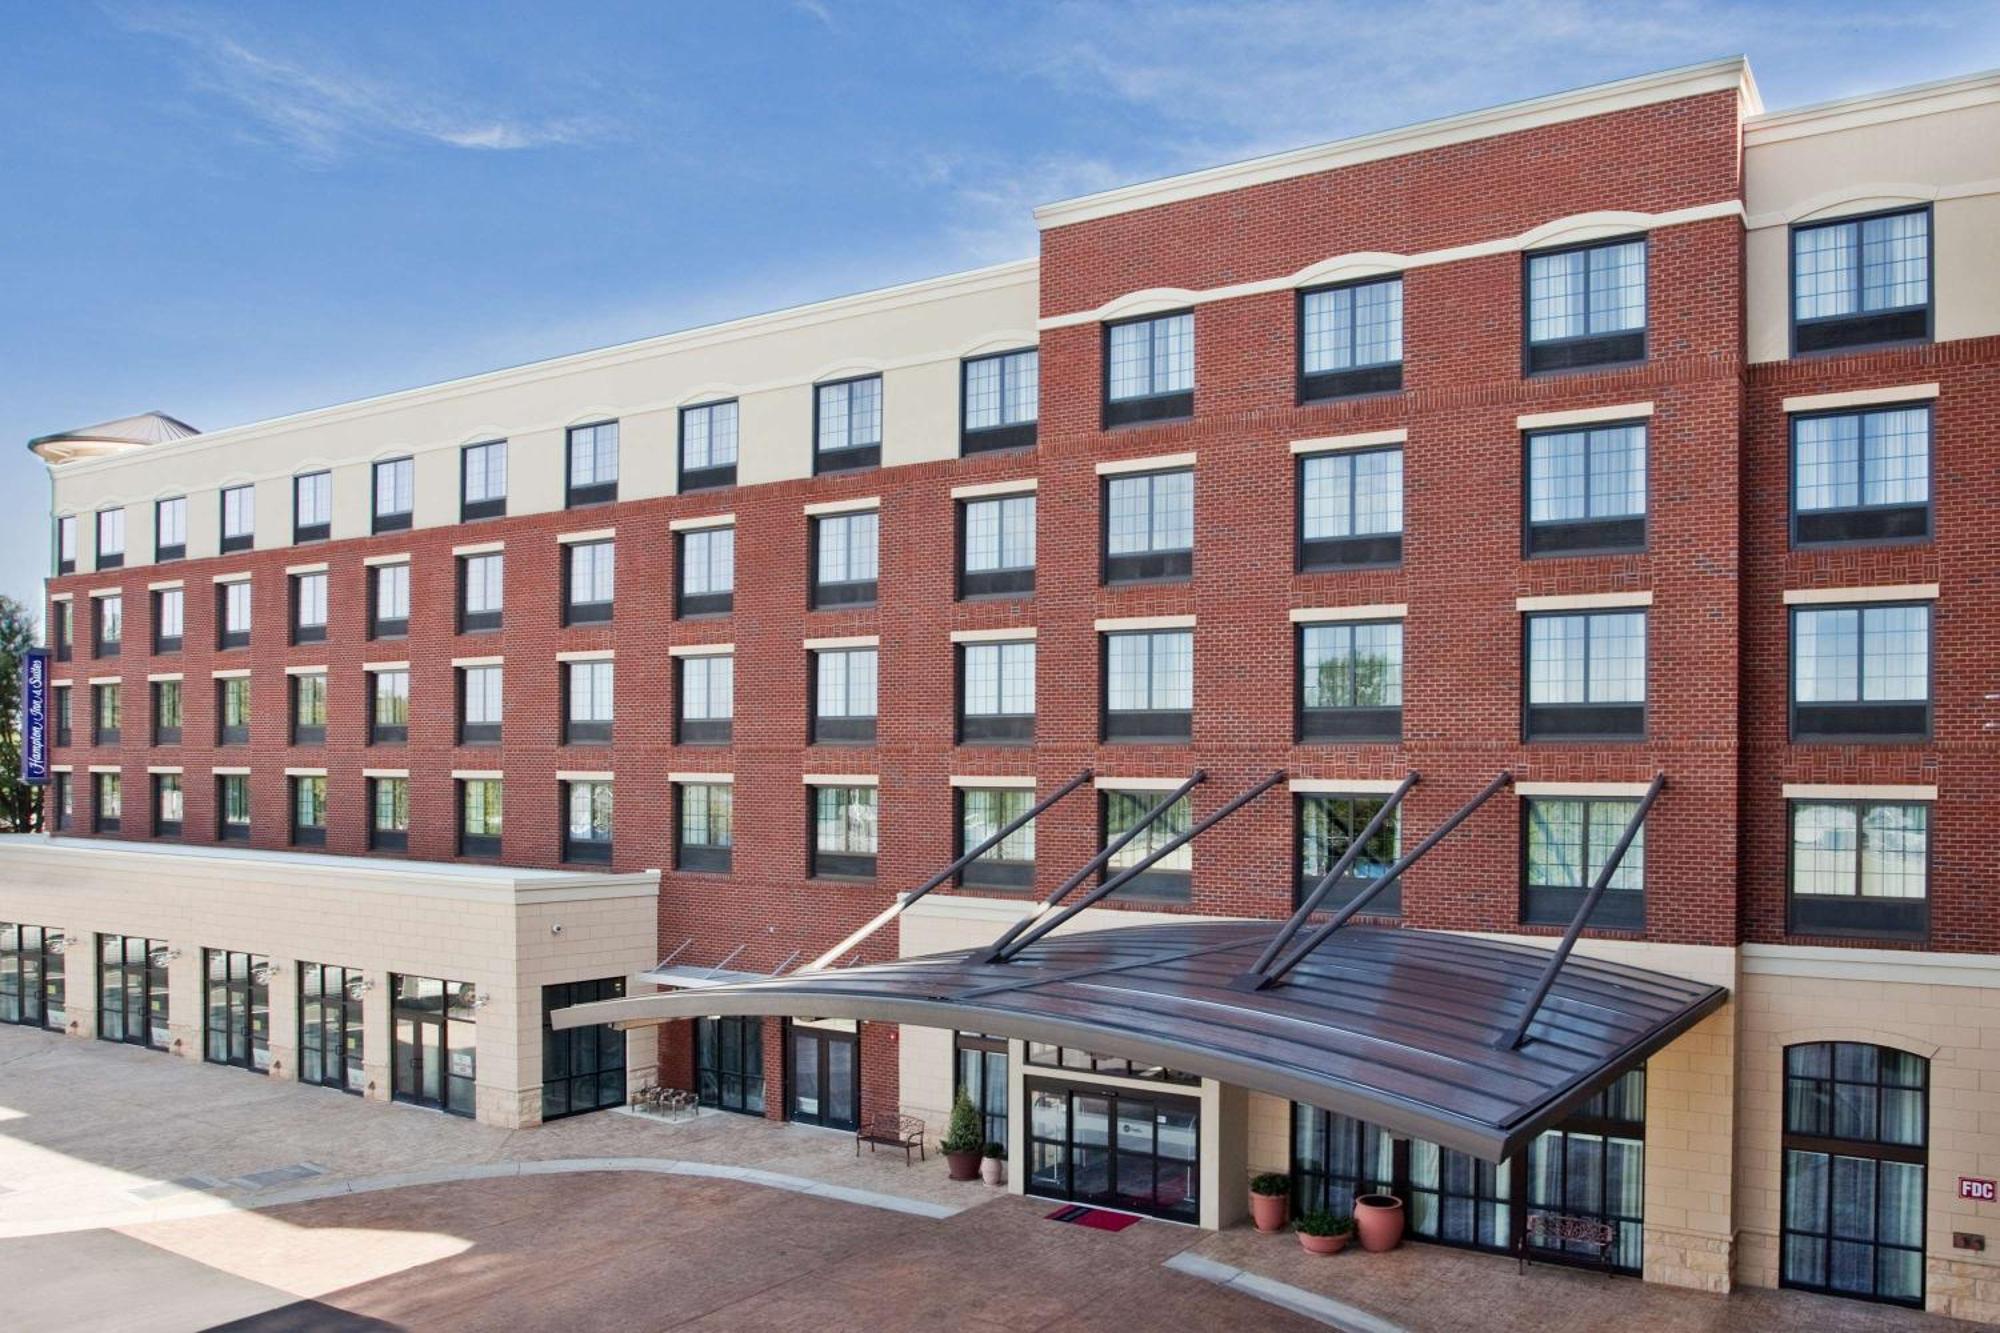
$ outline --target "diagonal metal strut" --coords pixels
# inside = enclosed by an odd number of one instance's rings
[[[1524,1043],[1529,1028],[1591,915],[1607,890],[1611,880],[1641,828],[1648,812],[1664,788],[1667,775],[1658,771],[1625,827],[1622,834],[1585,896],[1563,937],[1531,991],[1514,1026],[1496,1044],[1500,1050],[1514,1050]]]

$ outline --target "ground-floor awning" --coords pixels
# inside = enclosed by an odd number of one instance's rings
[[[1281,983],[1262,990],[1232,988],[1273,938],[1277,923],[1189,922],[1048,935],[1003,963],[982,962],[985,950],[951,952],[852,968],[819,970],[575,1006],[551,1015],[555,1028],[727,1015],[870,1020],[974,1031],[1143,1060],[1338,1112],[1493,1161],[1507,1157],[1724,1003],[1722,987],[1582,956],[1567,959],[1518,1049],[1507,1040],[1550,959],[1549,951],[1524,945],[1429,931],[1349,926],[1312,951]]]

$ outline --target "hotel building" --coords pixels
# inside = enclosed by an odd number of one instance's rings
[[[1221,1227],[1241,1218],[1248,1172],[1291,1172],[1302,1204],[1395,1192],[1415,1239],[1596,1261],[1540,1225],[1556,1215],[1607,1224],[1613,1268],[1704,1290],[1784,1284],[2000,1322],[2000,1205],[1977,1196],[2000,1171],[2000,583],[2000,74],[1767,113],[1744,61],[1731,58],[1114,190],[1037,209],[1039,257],[205,434],[158,413],[34,440],[54,483],[47,632],[56,717],[45,835],[0,839],[0,1017],[517,1126],[617,1104],[646,1083],[692,1088],[719,1108],[846,1129],[901,1110],[941,1131],[956,1086],[970,1091],[1011,1160],[1012,1188]],[[1641,969],[1718,997],[1646,1048],[1598,1061],[1503,1162],[1372,1119],[1128,1046],[755,1007],[756,979],[846,972],[990,944],[1057,886],[1140,869],[1070,922],[1081,931],[1282,919],[1341,860],[1327,909],[1374,889],[1358,931],[1497,951],[1548,950],[1594,897],[1574,960]],[[1076,786],[898,914],[904,895],[1077,778]],[[645,1017],[649,997],[713,990],[721,1017]],[[1438,1012],[1419,1056],[1451,1062],[1467,1015]],[[1357,978],[1341,1001],[1367,1014],[1422,1002]],[[633,1021],[565,1029],[551,1014],[620,999]],[[1383,890],[1389,867],[1443,827],[1451,832]],[[1192,842],[1170,841],[1277,774]]]

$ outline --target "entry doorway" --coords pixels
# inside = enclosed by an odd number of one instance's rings
[[[858,1031],[852,1026],[823,1026],[788,1021],[786,1047],[786,1118],[799,1123],[850,1131],[858,1129],[860,1122],[860,1059]]]
[[[1200,1221],[1200,1111],[1197,1099],[1105,1086],[1050,1083],[1034,1080],[1026,1085],[1030,1105],[1028,1193],[1186,1222]]]
[[[203,951],[206,995],[204,1059],[210,1063],[228,1065],[266,1074],[270,1065],[269,981],[273,971],[267,957],[246,952],[209,949]]]
[[[394,975],[392,1089],[394,1100],[469,1117],[476,1113],[476,1002],[472,984],[404,975]]]

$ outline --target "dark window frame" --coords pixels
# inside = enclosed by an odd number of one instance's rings
[[[680,619],[716,618],[732,614],[734,609],[734,561],[735,523],[709,527],[685,529],[673,533],[674,552],[675,618]],[[731,533],[732,563],[731,587],[728,591],[690,594],[687,590],[687,575],[689,564],[686,553],[691,538],[710,535],[720,531]]]
[[[149,710],[151,722],[151,744],[156,747],[182,744],[185,725],[186,692],[184,679],[174,680],[157,680],[149,682]],[[164,688],[170,685],[176,687],[179,693],[178,708],[182,720],[179,724],[167,725],[160,721],[163,712],[162,699]]]
[[[887,400],[885,376],[880,372],[868,373],[815,382],[813,386],[812,451],[813,476],[865,470],[881,465],[881,441],[887,434]],[[835,449],[824,449],[821,444],[822,404],[821,393],[823,389],[871,381],[877,381],[881,386],[878,396],[882,415],[881,427],[876,444],[850,445]],[[849,396],[848,426],[851,439],[853,417],[851,392]]]
[[[215,715],[217,747],[249,745],[251,725],[254,720],[254,695],[250,690],[250,678],[246,675],[220,677],[215,680]],[[245,721],[235,724],[228,723],[226,700],[237,682],[241,682],[245,695],[244,711]]]
[[[617,576],[617,550],[615,537],[563,543],[559,544],[561,555],[562,622],[564,626],[607,624],[615,619]],[[611,548],[613,594],[610,600],[579,602],[574,600],[574,568],[575,552],[583,547],[607,546]]]
[[[615,701],[617,673],[615,663],[611,658],[566,659],[559,662],[559,714],[562,744],[566,746],[610,746],[613,742],[616,713]],[[614,699],[611,719],[574,720],[570,714],[574,675],[577,667],[594,667],[600,664],[611,667]]]
[[[504,628],[505,573],[504,551],[494,550],[457,555],[454,559],[456,632],[461,635],[494,633]],[[500,559],[502,563],[502,609],[487,611],[474,611],[469,608],[469,571],[473,560]]]
[[[1193,841],[1183,845],[1189,852],[1190,869],[1163,869],[1158,863],[1130,879],[1116,893],[1123,899],[1183,905],[1191,904],[1193,896]],[[1103,787],[1098,789],[1096,820],[1099,851],[1109,846],[1114,837],[1109,818],[1113,797],[1123,797],[1135,803],[1134,815],[1139,817],[1170,793],[1148,789]],[[1151,834],[1157,833],[1164,839],[1176,836],[1167,832],[1172,808],[1151,826],[1151,830],[1126,846],[1143,846],[1151,841]],[[1122,873],[1122,869],[1108,861],[1097,871],[1097,880],[1102,883]],[[1197,820],[1190,792],[1179,797],[1176,804],[1186,804],[1189,827]]]
[[[255,548],[255,506],[256,500],[254,483],[246,483],[222,487],[218,493],[219,549],[221,555]],[[246,490],[250,492],[251,529],[247,532],[231,533],[228,528],[229,495]],[[292,502],[296,514],[296,497]]]
[[[576,483],[574,475],[574,436],[576,432],[586,430],[594,431],[605,426],[618,426],[620,421],[614,417],[571,425],[565,428],[563,440],[564,459],[565,509],[585,508],[616,503],[619,497],[619,485],[623,475],[622,428],[618,432],[618,477],[608,482]]]
[[[317,578],[326,583],[329,603],[327,613],[330,618],[330,574],[325,570],[289,574],[287,581],[289,630],[291,642],[294,646],[327,641],[328,625],[326,619],[316,624],[307,624],[302,621],[303,609],[302,587],[307,578]]]
[[[1354,534],[1345,537],[1306,537],[1306,469],[1311,462],[1333,459],[1345,462],[1352,474],[1353,460],[1369,454],[1403,453],[1407,465],[1406,444],[1398,443],[1350,450],[1327,450],[1298,454],[1293,467],[1294,491],[1295,573],[1308,573],[1377,568],[1397,568],[1402,564],[1404,530],[1401,526],[1394,532]],[[1356,492],[1350,475],[1350,520]]]
[[[1101,429],[1108,431],[1117,427],[1191,419],[1194,414],[1195,386],[1199,386],[1199,330],[1192,306],[1128,318],[1106,321],[1100,325],[1100,383]],[[1111,395],[1111,345],[1113,328],[1154,323],[1183,315],[1189,316],[1194,385],[1186,390],[1175,390],[1117,399]]]
[[[91,714],[91,734],[93,747],[104,747],[120,745],[122,740],[123,692],[122,683],[94,683],[90,686]],[[117,698],[119,721],[118,725],[108,726],[103,725],[105,690],[118,690]]]
[[[98,834],[115,834],[121,832],[123,796],[122,772],[92,772],[91,777],[92,821],[92,832]],[[105,803],[104,795],[109,781],[114,779],[118,786],[119,805],[120,813],[115,815],[103,814]]]
[[[332,469],[323,468],[293,475],[291,492],[292,544],[305,544],[329,540],[331,535],[332,483]],[[328,478],[328,519],[323,522],[305,524],[300,522],[300,502],[302,482],[322,476]]]
[[[249,841],[251,837],[252,823],[248,821],[236,822],[229,821],[227,792],[232,783],[240,782],[244,785],[246,793],[246,808],[249,804],[249,774],[215,774],[215,814],[218,841]]]
[[[254,584],[251,579],[241,578],[215,584],[215,617],[218,652],[249,647],[256,620],[254,612]],[[229,612],[230,589],[239,586],[251,588],[250,599],[251,610],[250,627],[241,629],[230,629]]]
[[[836,609],[840,610],[873,608],[879,600],[881,541],[880,508],[810,515],[808,539],[808,610]],[[820,575],[820,552],[822,523],[850,519],[861,513],[874,514],[877,523],[876,552],[877,575],[875,579],[822,582]]]
[[[460,522],[465,523],[503,517],[507,514],[508,496],[504,493],[496,498],[473,500],[469,498],[470,459],[473,451],[493,447],[503,449],[503,459],[509,442],[503,439],[477,441],[461,446],[459,452]]]
[[[1644,554],[1650,549],[1653,449],[1651,420],[1643,418],[1593,421],[1572,426],[1520,431],[1522,485],[1520,503],[1522,555],[1524,559],[1572,558],[1618,554]],[[1644,434],[1644,469],[1641,511],[1636,515],[1536,521],[1532,517],[1533,491],[1532,442],[1541,436],[1585,434],[1583,483],[1588,504],[1592,459],[1588,436],[1595,431],[1638,427]]]
[[[149,786],[149,806],[152,828],[152,835],[156,838],[177,838],[182,836],[184,827],[186,790],[184,775],[177,774],[152,774]],[[167,820],[163,814],[165,794],[169,777],[179,781],[182,800],[182,819]]]
[[[1915,598],[1884,601],[1796,604],[1787,607],[1787,705],[1788,739],[1795,744],[1925,744],[1935,739],[1937,695],[1936,604],[1932,599]],[[1870,610],[1921,607],[1926,611],[1926,697],[1921,701],[1855,701],[1801,704],[1798,698],[1798,625],[1801,614],[1850,610],[1858,612],[1856,646],[1856,693],[1863,694],[1866,688],[1866,613]],[[1813,725],[1822,718],[1830,724],[1836,718],[1847,718],[1857,725],[1842,727]],[[1912,725],[1921,714],[1921,726]]]
[[[1305,641],[1310,630],[1342,627],[1350,631],[1366,626],[1395,625],[1401,633],[1405,623],[1402,617],[1388,616],[1363,620],[1300,622],[1294,626],[1293,642],[1294,712],[1294,739],[1299,744],[1401,743],[1403,736],[1403,706],[1359,706],[1309,708],[1306,703]],[[1398,656],[1399,699],[1404,662],[1400,644]]]
[[[1192,743],[1193,706],[1183,710],[1115,710],[1110,706],[1109,683],[1110,639],[1122,636],[1150,637],[1167,634],[1187,634],[1190,639],[1190,672],[1192,684],[1193,627],[1098,632],[1098,698],[1101,721],[1099,741],[1106,744],[1140,744],[1185,745]],[[1151,650],[1149,646],[1148,653],[1150,683]]]
[[[1520,684],[1521,740],[1538,744],[1591,743],[1625,744],[1645,741],[1650,733],[1650,711],[1653,674],[1651,659],[1652,618],[1650,605],[1591,607],[1566,611],[1520,612]],[[1585,617],[1597,614],[1614,615],[1638,613],[1644,621],[1645,649],[1644,668],[1645,698],[1638,703],[1590,703],[1532,704],[1532,659],[1530,622],[1537,619]],[[1592,668],[1587,638],[1584,675],[1586,694]],[[1537,709],[1545,713],[1538,726]],[[1568,718],[1567,729],[1559,724]]]
[[[880,670],[881,656],[879,646],[856,646],[839,648],[807,649],[807,744],[865,748],[876,745],[880,714]],[[875,654],[876,660],[876,712],[868,715],[844,715],[822,716],[819,710],[819,674],[823,659],[835,655],[844,656],[863,652]]]
[[[1193,465],[1176,465],[1141,471],[1119,472],[1099,476],[1099,582],[1104,586],[1191,582],[1197,526],[1195,472]],[[1189,479],[1189,542],[1185,548],[1155,548],[1150,545],[1154,497],[1153,479],[1185,473]],[[1146,480],[1149,547],[1144,551],[1114,555],[1110,550],[1111,491],[1115,483]]]
[[[1935,836],[1936,802],[1922,799],[1847,798],[1837,797],[1787,798],[1785,802],[1785,850],[1786,934],[1796,936],[1845,938],[1927,944],[1930,937],[1930,906],[1935,867]],[[1925,806],[1925,894],[1921,899],[1893,898],[1861,892],[1865,819],[1870,808],[1878,806]],[[1801,806],[1839,806],[1853,809],[1856,821],[1854,883],[1853,895],[1802,894],[1796,889],[1796,820]]]
[[[327,695],[324,712],[330,716],[330,680],[326,672],[288,673],[288,704],[289,744],[293,746],[311,746],[324,745],[326,738],[326,723],[310,724],[301,722],[299,717],[303,681],[316,677],[322,682],[322,690]]]
[[[877,877],[880,858],[880,798],[878,786],[846,783],[805,783],[807,878],[847,883],[874,883]],[[817,842],[817,816],[818,794],[824,790],[854,791],[867,790],[876,792],[876,851],[871,854],[821,851]]]
[[[327,824],[323,822],[317,825],[301,824],[299,816],[299,798],[305,784],[313,782],[327,783],[328,779],[322,775],[291,775],[287,780],[289,844],[296,847],[324,847],[327,840]]]
[[[741,444],[741,412],[740,399],[732,397],[706,400],[680,407],[676,419],[676,458],[677,492],[682,493],[721,489],[735,486],[737,481]],[[729,404],[737,404],[738,460],[727,464],[690,469],[687,462],[686,439],[687,420],[690,413],[704,411]]]
[[[125,535],[123,531],[125,505],[111,505],[93,512],[93,546],[94,570],[100,571],[121,568],[126,564]],[[105,516],[116,512],[120,517],[121,531],[120,535],[121,545],[119,551],[106,553],[102,549]]]
[[[719,782],[674,782],[672,786],[672,809],[674,865],[678,872],[727,875],[733,867],[733,838],[734,828],[733,783]],[[692,787],[731,787],[730,844],[689,843],[686,838],[686,812],[687,788]]]
[[[1930,203],[1913,207],[1905,205],[1795,223],[1788,227],[1786,252],[1788,353],[1791,358],[1820,355],[1844,355],[1876,348],[1927,344],[1935,340],[1937,219]],[[1809,329],[1827,329],[1825,339],[1808,335],[1804,341],[1820,345],[1801,346],[1797,282],[1797,240],[1802,232],[1851,224],[1856,226],[1856,245],[1860,245],[1860,223],[1905,214],[1923,214],[1926,218],[1926,301],[1923,306],[1904,306],[1882,311],[1818,317],[1804,322]],[[1911,325],[1919,325],[1921,332],[1895,332]],[[1862,279],[1858,262],[1855,268],[1856,282]],[[1909,317],[1921,310],[1921,319]]]
[[[1651,358],[1651,295],[1654,275],[1649,232],[1640,232],[1563,245],[1542,247],[1522,252],[1520,267],[1521,366],[1524,378],[1584,371],[1598,371],[1643,365]],[[1583,334],[1537,341],[1532,336],[1532,265],[1536,259],[1625,245],[1639,242],[1645,247],[1645,321],[1639,329],[1603,334]],[[1585,306],[1588,310],[1588,265],[1586,261]],[[1536,349],[1554,349],[1537,357]]]
[[[151,593],[151,612],[154,637],[153,650],[156,655],[165,655],[179,653],[184,649],[186,621],[186,600],[185,587],[156,589]],[[169,593],[180,593],[182,633],[174,635],[166,635],[161,630],[164,618],[162,612],[165,600]]]
[[[182,495],[156,499],[154,503],[154,517],[155,563],[169,563],[186,558],[185,524],[187,496]],[[161,525],[160,520],[165,506],[178,501],[182,507],[181,511],[183,538],[182,542],[162,544],[159,540]]]
[[[476,779],[454,778],[454,817],[456,854],[461,858],[476,859],[495,859],[503,857],[505,792],[503,779]],[[467,810],[467,789],[472,782],[500,782],[503,809],[500,835],[475,834],[466,829]],[[566,809],[563,813],[566,828]]]
[[[674,730],[673,742],[678,746],[723,747],[733,744],[733,673],[734,653],[680,654],[673,658]],[[686,711],[687,692],[684,685],[687,667],[691,661],[707,661],[719,657],[729,658],[732,677],[732,710],[729,718],[688,718]]]
[[[70,747],[73,743],[73,723],[71,715],[74,685],[56,685],[51,687],[52,711],[54,719],[54,744],[58,747]]]
[[[1404,280],[1403,272],[1387,275],[1377,275],[1301,288],[1294,301],[1294,337],[1295,405],[1301,405],[1399,393],[1403,388],[1404,357],[1400,354],[1395,361],[1352,366],[1330,371],[1308,372],[1305,367],[1306,343],[1306,307],[1309,298],[1320,294],[1393,283],[1400,286]],[[1352,340],[1353,307],[1350,303],[1349,326]]]
[[[1294,908],[1299,904],[1325,873],[1308,874],[1305,864],[1308,805],[1315,802],[1346,802],[1349,808],[1346,832],[1350,843],[1374,816],[1372,810],[1364,814],[1354,807],[1362,801],[1380,805],[1391,799],[1388,793],[1295,791],[1292,795],[1293,836]],[[1355,874],[1351,866],[1322,901],[1323,910],[1330,913],[1346,906],[1376,881]],[[1363,915],[1388,918],[1401,918],[1401,880],[1375,895]],[[1399,853],[1401,846],[1401,809],[1392,810],[1378,837],[1388,833]],[[1329,869],[1341,853],[1335,852],[1329,858]]]
[[[1936,405],[1934,400],[1922,399],[1911,401],[1874,404],[1858,407],[1787,414],[1787,508],[1790,542],[1792,549],[1822,549],[1849,546],[1893,546],[1930,544],[1936,537]],[[1802,510],[1798,504],[1799,423],[1810,420],[1847,417],[1865,418],[1873,414],[1922,408],[1927,420],[1928,480],[1924,504],[1862,504],[1832,508]],[[1866,486],[1865,454],[1860,454],[1857,465],[1858,486]],[[1802,521],[1807,529],[1826,529],[1829,535],[1815,536],[1802,533]]]
[[[471,722],[468,717],[468,674],[474,670],[505,670],[501,663],[475,665],[458,665],[454,669],[456,744],[461,747],[479,747],[496,746],[502,743],[505,717],[499,722]],[[501,685],[504,693],[504,674]],[[566,699],[563,706],[566,718]]]
[[[368,745],[373,746],[408,744],[409,725],[407,719],[408,700],[413,696],[408,678],[411,674],[406,668],[390,671],[365,671],[367,688]],[[402,724],[379,722],[380,680],[381,676],[399,674],[406,676],[406,721]]]
[[[123,592],[107,596],[94,596],[90,599],[92,607],[92,621],[93,657],[98,658],[118,657],[122,655],[124,620]],[[117,638],[106,638],[104,631],[104,609],[106,601],[117,600],[119,611],[119,633]]]
[[[55,539],[56,573],[60,575],[74,573],[77,565],[77,552],[80,540],[79,534],[80,530],[75,514],[57,515]],[[62,555],[65,531],[67,530],[70,555]]]
[[[374,640],[403,639],[409,636],[410,614],[399,617],[384,617],[380,610],[381,585],[385,575],[392,570],[402,569],[406,601],[415,602],[414,570],[410,561],[400,561],[366,566],[367,578],[369,639]]]
[[[365,798],[367,802],[368,849],[377,852],[404,852],[408,850],[409,828],[395,829],[380,827],[379,820],[382,783],[405,782],[405,802],[408,806],[408,778],[373,776],[365,779]]]
[[[994,360],[1000,364],[1000,391],[1004,414],[1009,376],[1008,363],[1010,358],[1033,352],[1037,357],[1037,384],[1039,392],[1039,345],[1029,345],[966,357],[960,359],[959,396],[960,457],[967,457],[988,453],[1033,449],[1038,443],[1039,409],[1038,391],[1035,416],[1023,422],[1003,423],[996,426],[974,427],[969,424],[969,382],[972,365]]]
[[[1006,645],[1024,643],[1036,646],[1036,672],[1040,664],[1037,640],[1031,636],[1021,638],[972,641],[954,644],[955,744],[959,746],[1027,746],[1033,744],[1039,712],[1039,691],[1036,711],[1024,714],[1008,713],[983,714],[970,712],[967,705],[966,676],[968,650],[983,647],[1002,648]]]
[[[1629,819],[1629,814],[1599,830],[1595,813],[1598,806],[1612,803],[1631,804],[1640,798],[1625,796],[1624,795],[1524,796],[1518,800],[1517,826],[1518,838],[1518,920],[1524,925],[1566,925],[1574,919],[1592,883],[1591,865],[1599,831],[1607,837],[1606,850],[1615,845]],[[1532,808],[1539,801],[1574,801],[1584,805],[1584,839],[1578,869],[1581,883],[1572,886],[1532,885],[1529,879],[1529,824]],[[1647,894],[1645,867],[1642,863],[1640,887],[1636,891],[1608,888],[1585,925],[1589,931],[1642,935],[1646,934]],[[1630,866],[1629,855],[1619,866],[1620,874]],[[1646,821],[1642,821],[1640,833],[1644,834]]]
[[[409,454],[376,461],[371,464],[370,485],[371,532],[376,534],[408,530],[412,527],[414,518],[415,490],[414,457]],[[408,463],[411,470],[411,508],[400,511],[386,511],[381,510],[381,478],[383,468]]]
[[[615,788],[612,781],[604,779],[565,779],[559,781],[558,827],[561,835],[560,847],[562,861],[567,864],[598,865],[609,866],[614,858],[616,805]],[[570,830],[570,806],[573,788],[579,785],[614,787],[612,798],[612,825],[609,836],[601,839],[573,836]]]
[[[1031,598],[1035,593],[1036,565],[972,571],[967,566],[969,511],[973,505],[1003,502],[1025,498],[1036,501],[1036,523],[1039,524],[1039,504],[1036,490],[1025,489],[1015,492],[970,496],[954,501],[954,548],[955,598],[960,601],[1018,599]],[[1039,560],[1039,530],[1035,533]]]
[[[956,878],[958,886],[1010,893],[1028,893],[1034,889],[1036,861],[998,858],[999,847],[962,867]],[[987,786],[956,786],[952,788],[953,801],[954,859],[963,856],[972,847],[966,836],[966,797],[974,791],[1006,791],[1025,796],[1029,807],[1035,803],[1036,793],[1033,788],[996,785]],[[1025,826],[1038,832],[1035,822]]]

